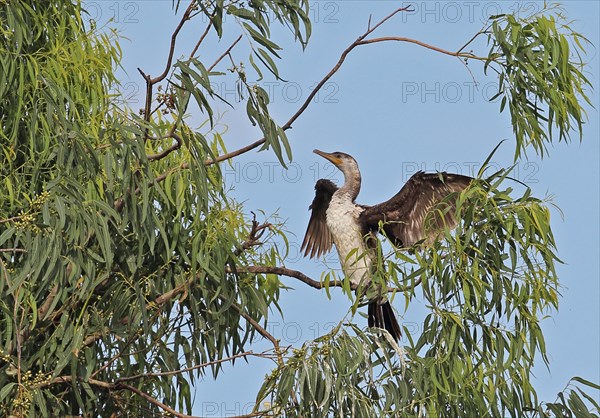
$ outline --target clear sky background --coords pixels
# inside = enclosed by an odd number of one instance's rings
[[[459,60],[411,44],[387,43],[360,47],[351,52],[341,70],[328,83],[288,133],[294,155],[289,170],[282,169],[271,152],[245,154],[223,169],[236,198],[244,202],[247,213],[262,209],[268,214],[277,213],[290,233],[291,253],[285,264],[316,279],[328,268],[339,268],[335,254],[326,258],[327,263],[304,259],[298,253],[309,217],[308,206],[312,199],[314,182],[321,177],[344,180],[326,161],[312,153],[313,148],[351,153],[358,161],[363,175],[363,189],[357,201],[370,205],[390,198],[415,171],[422,169],[474,174],[496,144],[508,138],[492,161],[501,168],[512,164],[514,141],[508,113],[499,114],[499,103],[489,103],[497,80],[484,76],[479,63],[471,62],[468,70]],[[539,358],[535,385],[542,400],[553,401],[573,375],[600,382],[599,191],[599,98],[597,91],[591,93],[595,109],[589,108],[583,143],[557,144],[550,148],[549,158],[540,160],[532,152],[518,163],[513,176],[530,186],[537,197],[551,196],[565,216],[553,209],[552,221],[560,256],[566,263],[557,269],[563,286],[559,312],[542,321],[550,363],[549,372]],[[370,13],[374,23],[404,3],[388,1],[323,1],[312,3],[313,35],[304,53],[286,30],[273,26],[274,36],[284,48],[278,70],[287,83],[266,77],[260,84],[272,94],[271,112],[282,125],[295,112],[317,82],[331,69],[344,49],[366,30]],[[163,71],[171,33],[178,21],[168,0],[146,1],[107,1],[85,1],[92,17],[102,24],[118,28],[123,38],[123,88],[132,107],[142,107],[143,81],[135,68],[155,76]],[[486,16],[513,11],[519,5],[535,10],[541,8],[540,2],[427,2],[414,2],[415,13],[400,14],[379,29],[373,36],[408,36],[452,51],[457,49],[481,28]],[[285,317],[272,316],[270,330],[285,345],[300,346],[303,341],[323,335],[346,314],[350,301],[335,289],[331,301],[322,293],[290,278],[281,279],[294,289],[284,293],[280,301]],[[248,412],[265,374],[274,366],[265,360],[254,359],[228,367],[215,383],[210,377],[196,387],[195,414],[206,416],[235,415]],[[564,8],[575,29],[590,39],[587,75],[597,90],[599,85],[599,5],[598,1],[568,1]],[[243,106],[238,111],[220,105],[222,130],[229,151],[262,137],[246,120]],[[236,31],[218,44],[213,33],[198,55],[211,64],[237,35]],[[417,297],[400,321],[418,335],[426,311]],[[193,23],[182,32],[175,57],[189,54],[204,26]],[[239,101],[231,78],[216,81],[216,90],[231,103]],[[241,44],[233,53],[237,62],[248,57],[247,46]],[[195,113],[192,120],[200,125],[206,118]],[[355,321],[366,327],[366,319],[356,316]]]

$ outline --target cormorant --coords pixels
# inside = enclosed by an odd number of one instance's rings
[[[373,206],[360,205],[355,202],[361,188],[361,175],[356,160],[350,155],[340,152],[327,153],[319,150],[313,152],[331,161],[344,175],[344,184],[339,189],[331,180],[319,179],[315,186],[315,197],[309,208],[312,212],[301,249],[305,256],[318,257],[328,252],[335,243],[343,272],[355,289],[369,284],[377,245],[376,232],[383,232],[394,245],[401,248],[407,248],[422,240],[428,243],[433,242],[446,225],[451,228],[457,223],[453,216],[455,203],[452,199],[445,200],[451,193],[463,191],[472,181],[471,177],[443,172],[433,173],[416,172],[394,197],[384,202]],[[400,327],[384,291],[381,296],[368,302],[368,326],[386,329],[397,342],[401,335]],[[434,208],[433,216],[426,216]],[[431,223],[425,224],[426,219],[431,219]],[[445,207],[437,206],[444,201]]]

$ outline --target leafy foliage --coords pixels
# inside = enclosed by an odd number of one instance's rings
[[[223,143],[217,131],[195,132],[182,122],[191,96],[212,117],[210,105],[198,85],[207,88],[208,72],[197,59],[176,64],[179,88],[172,90],[169,118],[159,113],[154,120],[145,120],[115,107],[108,92],[115,87],[114,69],[121,56],[112,35],[86,31],[79,4],[61,1],[40,3],[33,7],[25,3],[2,5],[0,20],[5,36],[1,48],[3,75],[0,100],[2,111],[2,186],[0,252],[2,358],[0,378],[2,414],[60,416],[80,410],[91,416],[126,410],[143,416],[163,412],[159,405],[147,403],[132,390],[110,394],[110,390],[131,386],[191,412],[191,383],[208,368],[217,375],[223,358],[242,354],[258,329],[243,317],[259,322],[267,317],[269,308],[277,307],[279,282],[266,284],[265,276],[235,272],[235,265],[274,263],[273,255],[240,250],[252,231],[239,206],[225,196],[219,167],[205,165]],[[264,106],[255,113],[272,125]],[[269,234],[277,233],[276,226],[266,225]],[[184,367],[191,369],[186,375],[177,371]]]
[[[551,143],[556,136],[553,129],[558,130],[558,141],[568,141],[572,130],[577,130],[581,141],[586,116],[582,101],[592,105],[585,91],[592,87],[583,70],[584,65],[583,58],[584,44],[589,43],[587,39],[570,28],[558,5],[551,5],[541,13],[523,18],[516,15],[500,15],[491,17],[491,23],[483,33],[487,33],[490,49],[485,67],[494,69],[499,75],[499,91],[491,100],[501,97],[500,106],[501,112],[508,106],[517,144],[515,158],[517,158],[531,145],[538,154],[543,155],[547,152],[547,145]]]
[[[401,349],[383,332],[342,324],[330,333],[299,348],[283,348],[265,329],[283,286],[275,274],[284,254],[264,244],[285,235],[272,218],[259,222],[227,194],[218,163],[255,148],[271,149],[283,165],[292,155],[285,132],[307,105],[282,126],[269,113],[270,96],[253,81],[269,75],[280,79],[276,64],[281,48],[271,37],[272,24],[285,25],[304,48],[312,32],[306,0],[190,2],[174,32],[165,72],[155,77],[143,73],[147,98],[141,113],[117,106],[115,70],[121,57],[115,34],[86,24],[80,2],[58,1],[0,3],[0,126],[0,196],[0,413],[7,416],[154,416],[191,414],[194,382],[207,373],[217,377],[224,363],[253,356],[276,361],[276,367],[259,391],[258,401],[270,400],[272,407],[255,415],[324,416],[473,416],[488,413],[492,416],[590,416],[586,404],[599,405],[578,387],[599,388],[580,378],[572,379],[580,385],[551,404],[540,403],[529,379],[535,359],[547,360],[539,319],[558,306],[559,283],[555,273],[556,249],[545,204],[526,191],[517,199],[505,184],[505,170],[477,183],[460,196],[458,230],[433,246],[408,253],[394,253],[381,258],[408,310],[419,294],[430,308],[421,337]],[[489,32],[492,46],[487,65],[499,70],[501,93],[509,103],[517,140],[517,155],[530,144],[541,154],[555,126],[564,140],[575,125],[580,131],[583,113],[579,100],[588,82],[571,59],[568,39],[558,31],[554,19],[538,16],[523,20],[509,15],[494,18]],[[249,123],[259,126],[264,138],[228,154],[213,107],[225,101],[211,88],[211,81],[227,75],[218,67],[226,56],[243,95]],[[182,27],[198,21],[197,16],[209,17],[206,29],[222,40],[227,32],[241,35],[212,65],[194,54],[174,60],[176,37]],[[242,38],[252,50],[246,61],[236,62],[230,52]],[[207,123],[194,129],[185,118],[197,107],[207,118]],[[269,340],[274,347],[260,354],[249,350],[258,337]],[[548,117],[543,116],[535,100],[548,107]],[[327,78],[332,76],[348,54],[348,49]]]
[[[548,364],[544,339],[540,326],[540,318],[558,308],[559,283],[555,270],[555,243],[550,226],[550,213],[542,201],[533,197],[527,188],[519,198],[512,198],[513,189],[503,187],[508,171],[502,170],[483,180],[478,180],[459,196],[456,217],[462,220],[455,232],[446,231],[445,240],[423,247],[418,244],[412,253],[393,252],[379,262],[387,263],[382,285],[389,277],[398,290],[395,298],[404,298],[408,310],[414,298],[422,299],[431,312],[424,319],[422,333],[416,341],[412,340],[410,330],[405,328],[404,335],[410,340],[407,347],[399,348],[389,336],[366,333],[350,325],[353,335],[340,326],[327,335],[296,350],[286,364],[267,378],[258,398],[261,402],[268,396],[277,415],[282,411],[291,416],[480,416],[484,410],[491,417],[540,415],[569,411],[577,416],[587,416],[584,404],[577,402],[578,392],[572,392],[570,403],[540,405],[531,381],[531,369],[538,357]],[[579,378],[578,382],[593,388],[598,387]]]

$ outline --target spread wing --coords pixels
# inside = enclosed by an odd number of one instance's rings
[[[315,196],[312,203],[309,208],[312,211],[309,222],[301,248],[301,252],[304,251],[304,256],[310,255],[310,258],[319,257],[329,251],[333,244],[333,239],[326,222],[326,212],[333,194],[338,188],[334,183],[326,179],[319,179],[315,186]]]
[[[455,201],[451,198],[452,193],[464,190],[473,181],[471,177],[443,172],[437,173],[426,173],[419,171],[411,177],[397,194],[387,201],[367,208],[360,215],[359,221],[372,231],[379,231],[380,222],[383,223],[383,229],[386,235],[399,247],[408,247],[423,239],[433,239],[443,229],[445,225],[451,228],[457,224],[454,218]],[[433,210],[432,216],[426,216]]]

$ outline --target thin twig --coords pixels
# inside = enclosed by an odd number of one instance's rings
[[[190,19],[191,12],[195,6],[195,2],[193,0],[184,13],[179,23],[176,28],[172,34],[169,52],[166,64],[163,73],[158,76],[149,80],[151,84],[155,84],[163,80],[167,76],[172,64],[177,38],[179,33],[186,21]]]
[[[91,379],[107,368],[123,355],[124,350],[125,350],[139,337],[138,333],[133,333],[135,334],[129,336],[125,344],[121,349],[121,350],[114,355],[104,364],[98,369],[91,374]],[[97,332],[87,337],[84,341],[90,344],[101,338],[101,333]],[[130,355],[135,353],[127,353]]]
[[[223,58],[230,54],[231,50],[237,45],[242,38],[242,35],[240,35],[228,48],[207,70],[210,73]]]
[[[235,250],[234,254],[237,256],[241,255],[242,253],[252,247],[257,245],[261,245],[260,239],[264,235],[265,231],[271,228],[272,224],[267,222],[267,223],[260,224],[256,219],[256,214],[253,212],[251,212],[253,216],[252,225],[251,229],[246,240]]]
[[[327,82],[340,68],[344,62],[348,54],[375,30],[388,20],[398,13],[404,11],[410,11],[410,6],[397,9],[373,26],[368,28],[367,31],[360,36],[347,48],[343,51],[338,61],[334,66],[316,86],[311,92],[299,108],[281,128],[285,131],[291,128],[293,124],[308,107],[316,95]],[[247,152],[260,146],[267,141],[264,137],[256,141],[239,149],[219,156],[214,159],[209,159],[205,161],[204,165],[210,165],[227,160]]]
[[[278,340],[263,327],[240,307],[236,304],[232,302],[231,307],[235,310],[261,335],[272,343],[276,353],[278,360],[278,364],[281,368],[284,364],[283,355]],[[221,300],[225,300],[224,298],[220,297]]]
[[[0,224],[13,221],[20,220],[24,215],[20,215],[16,216],[4,219],[0,219]]]
[[[172,34],[168,57],[163,73],[158,76],[153,78],[139,68],[137,69],[146,82],[146,94],[143,114],[144,120],[148,122],[150,119],[153,90],[153,86],[165,79],[172,65],[177,37],[185,22],[189,20],[191,12],[195,6],[195,2],[193,0],[184,13],[178,25]],[[146,139],[148,134],[148,130],[147,126],[144,130],[144,139]]]
[[[206,28],[200,37],[198,41],[190,54],[190,58],[194,57],[200,46],[208,34],[210,29],[212,25],[212,20],[210,20]]]
[[[28,252],[26,249],[18,248],[0,248],[0,253],[5,252],[23,253],[27,253]]]
[[[116,379],[116,383],[126,382],[142,378],[153,377],[171,376],[218,364],[235,360],[236,359],[246,357],[251,357],[272,358],[272,355],[267,354],[266,352],[262,353],[255,353],[251,351],[240,353],[229,357],[200,364],[194,366],[172,371],[140,374]]]

